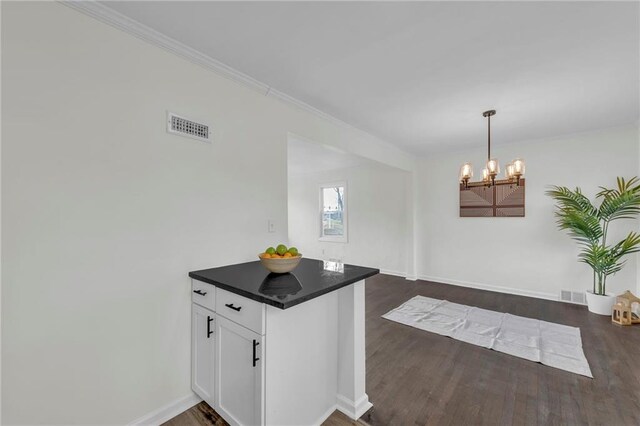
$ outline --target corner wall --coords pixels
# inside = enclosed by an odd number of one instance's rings
[[[527,167],[526,218],[460,218],[457,176],[460,165],[466,161],[472,161],[478,174],[487,155],[483,146],[476,150],[434,155],[419,162],[417,173],[418,197],[417,202],[418,274],[423,279],[558,300],[560,289],[580,291],[591,288],[592,274],[588,266],[577,262],[577,244],[556,228],[553,212],[553,201],[543,193],[549,185],[578,186],[592,199],[600,186],[614,186],[616,176],[632,177],[638,174],[639,141],[637,125],[534,141],[495,146],[494,152],[504,166],[505,162],[517,157],[525,158]],[[630,256],[624,269],[608,280],[608,291],[618,293],[626,289],[637,288],[636,257]],[[614,227],[608,241],[615,241],[630,231],[639,229],[637,221],[620,221]]]

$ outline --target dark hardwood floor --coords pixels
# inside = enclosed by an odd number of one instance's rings
[[[208,405],[203,401],[175,417],[164,423],[163,426],[229,426],[229,424],[223,419]]]
[[[177,416],[162,425],[165,426],[229,426],[227,422],[223,419],[208,405],[204,402],[202,402]],[[335,411],[323,424],[323,426],[369,426],[361,421],[356,422],[352,420],[347,416],[339,411]]]
[[[367,281],[367,391],[374,407],[370,421],[372,425],[408,425],[521,424],[560,425],[577,424],[640,425],[640,326],[621,327],[612,324],[610,318],[591,314],[581,306],[421,281],[409,282],[401,278],[380,275]],[[581,328],[584,350],[595,378],[588,378],[385,320],[379,316],[417,294],[483,308],[573,326]]]
[[[379,275],[366,280],[367,392],[374,407],[363,420],[372,425],[574,425],[640,425],[640,325],[624,327],[613,325],[609,318],[588,313],[586,307],[422,281],[411,282],[399,277]],[[595,379],[588,378],[382,319],[381,315],[417,294],[502,312],[580,327],[585,352]],[[217,422],[215,414],[209,417],[203,414],[203,409],[196,406],[167,423],[171,426],[225,424]],[[335,413],[325,424],[333,426],[355,424],[339,413]]]

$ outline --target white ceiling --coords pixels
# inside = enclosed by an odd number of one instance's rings
[[[485,144],[486,124],[481,111],[494,108],[499,112],[492,120],[493,139],[496,144],[574,133],[635,122],[639,118],[640,31],[638,2],[178,2],[145,1],[141,2],[103,2],[111,8],[303,102],[373,134],[410,152],[421,153]]]

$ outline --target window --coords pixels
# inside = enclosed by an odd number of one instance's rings
[[[346,183],[343,182],[339,183],[325,184],[320,186],[320,241],[347,242],[347,218]]]

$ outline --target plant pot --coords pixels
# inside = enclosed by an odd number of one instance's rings
[[[586,297],[589,311],[596,314],[610,316],[612,313],[612,308],[615,303],[616,299],[616,295],[614,294],[599,295],[587,290],[586,293]]]

